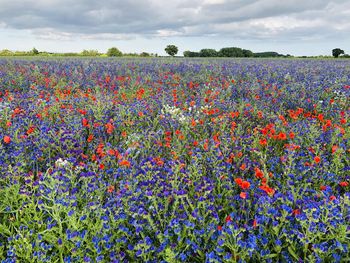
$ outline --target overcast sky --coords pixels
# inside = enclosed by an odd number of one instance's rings
[[[333,48],[340,47],[350,54],[350,0],[226,0],[171,0],[167,1],[157,0],[0,0],[0,49],[21,50],[29,50],[35,47],[40,51],[66,52],[70,51],[79,52],[85,49],[96,49],[104,53],[109,47],[116,46],[123,52],[147,52],[165,54],[164,47],[168,44],[178,45],[180,55],[185,50],[197,51],[204,47],[218,49],[222,47],[233,46],[249,49],[255,52],[262,51],[276,51],[284,54],[301,55],[330,55]]]

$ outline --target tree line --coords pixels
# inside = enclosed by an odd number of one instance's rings
[[[277,57],[292,57],[290,54],[284,55],[277,52],[270,51],[266,52],[255,52],[255,53],[250,50],[244,49],[237,47],[224,47],[218,51],[214,49],[206,48],[207,49],[202,49],[198,52],[194,51],[184,51],[183,53],[184,57],[239,57],[237,58],[244,57],[270,58]],[[350,57],[347,53],[346,55],[343,49],[338,48],[332,49],[332,55],[336,58],[340,57],[343,58],[348,58]],[[177,54],[178,50],[177,46],[173,45],[168,45],[165,49],[166,53],[171,56],[175,56]],[[307,58],[307,56],[302,56],[302,58]],[[318,57],[324,57],[322,56],[315,56]]]
[[[145,52],[137,53],[125,53],[121,52],[118,48],[114,47],[107,49],[106,53],[102,53],[97,50],[84,50],[80,52],[69,52],[59,53],[43,51],[39,51],[35,48],[29,51],[12,51],[7,49],[1,50],[0,51],[0,56],[51,56],[56,57],[54,56],[61,57],[59,56],[68,57],[119,57],[123,56],[130,57],[156,57],[159,55],[157,54]]]
[[[226,47],[222,48],[218,51],[214,49],[202,49],[198,52],[190,51],[186,51],[183,53],[184,57],[291,57],[291,55],[286,55],[280,54],[276,52],[261,52],[255,53],[250,50],[244,49],[237,47]]]
[[[39,51],[35,48],[29,51],[11,51],[7,49],[0,50],[0,56],[65,56],[70,57],[74,56],[91,57],[122,57],[120,56],[129,57],[158,57],[158,54],[148,53],[149,52],[133,53],[122,53],[119,49],[115,47],[110,47],[106,53],[101,53],[96,50],[84,50],[79,53],[72,52],[62,53],[55,53],[43,51]],[[188,50],[183,52],[183,57],[235,57],[239,58],[250,57],[262,58],[285,57],[293,57],[288,54],[286,55],[280,54],[277,52],[272,51],[264,52],[255,52],[255,53],[250,50],[244,49],[237,47],[224,47],[217,51],[217,50],[209,48],[202,49],[197,52]],[[343,49],[338,48],[332,49],[332,56],[336,58],[350,58],[350,55],[346,54]],[[165,49],[166,53],[171,56],[175,56],[178,52],[178,47],[174,45],[167,45]],[[309,56],[302,56],[302,58],[306,58]],[[325,57],[323,56],[315,56],[318,57]]]

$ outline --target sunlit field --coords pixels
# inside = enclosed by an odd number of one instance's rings
[[[349,262],[350,228],[350,125],[350,60],[252,59],[44,59],[0,59],[0,262],[280,262]]]

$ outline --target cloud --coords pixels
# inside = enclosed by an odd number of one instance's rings
[[[312,1],[298,0],[202,0],[175,0],[167,2],[160,0],[99,0],[0,0],[0,26],[12,29],[26,29],[39,38],[49,40],[69,40],[74,38],[93,40],[106,40],[133,39],[139,36],[150,38],[208,36],[225,37],[243,39],[274,39],[278,41],[285,41],[289,39],[296,39],[303,40],[345,36],[350,33],[350,1],[332,0],[316,0]]]

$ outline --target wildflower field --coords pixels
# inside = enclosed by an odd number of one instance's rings
[[[9,60],[1,59],[0,67],[0,262],[280,262],[349,262],[350,228],[350,125],[350,61],[344,60],[244,59],[240,60],[130,59],[63,59]]]

